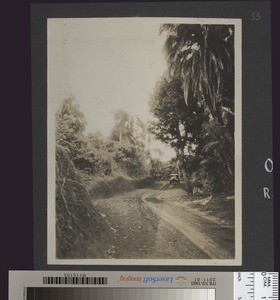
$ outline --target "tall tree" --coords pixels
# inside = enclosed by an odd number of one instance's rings
[[[115,124],[109,136],[109,140],[116,142],[112,144],[113,157],[117,164],[121,169],[123,171],[130,176],[142,176],[147,173],[147,166],[149,158],[149,152],[145,149],[146,143],[146,129],[145,124],[141,121],[139,117],[134,116],[123,110],[118,110],[120,111],[115,112]]]
[[[173,24],[163,24],[160,29],[160,33],[165,33],[167,36],[164,48],[169,69],[171,76],[179,76],[184,93],[184,98],[187,105],[192,101],[197,101],[200,106],[204,106],[206,112],[209,111],[215,120],[222,124],[226,118],[232,118],[234,107],[234,27],[230,25]]]
[[[179,169],[186,182],[188,191],[192,190],[189,178],[190,176],[185,169],[185,160],[195,149],[201,129],[202,123],[204,119],[204,113],[202,108],[200,108],[196,102],[192,101],[188,108],[185,102],[180,80],[176,77],[169,79],[164,75],[157,84],[155,91],[151,98],[150,103],[151,111],[156,118],[153,122],[150,123],[149,130],[158,139],[171,146],[175,150],[177,157]]]
[[[122,110],[119,110],[115,112],[115,124],[110,134],[110,139],[113,140],[121,142],[128,142],[131,144],[140,146],[144,146],[146,138],[146,128],[144,124],[139,117],[135,116],[132,115],[127,112]]]

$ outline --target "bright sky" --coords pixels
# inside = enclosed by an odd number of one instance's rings
[[[107,138],[114,124],[114,111],[121,109],[134,115],[138,115],[142,121],[146,122],[152,118],[149,112],[148,102],[157,80],[164,73],[166,66],[162,51],[164,36],[159,35],[160,20],[155,19],[131,18],[115,19],[107,18],[73,19],[48,19],[48,100],[49,110],[54,114],[64,99],[69,96],[74,96],[86,118],[88,125],[86,129],[89,132],[100,131]],[[163,161],[174,156],[174,151],[160,142],[153,142],[149,148],[159,148],[164,154]]]

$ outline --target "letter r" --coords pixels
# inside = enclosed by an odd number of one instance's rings
[[[267,187],[264,187],[263,190],[264,194],[264,198],[270,199],[269,190]]]

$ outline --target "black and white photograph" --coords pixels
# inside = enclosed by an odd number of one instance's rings
[[[241,72],[241,19],[125,17],[127,18],[48,18],[47,23],[47,116],[48,162],[47,215],[48,227],[47,248],[48,264],[117,265],[242,265],[242,259],[242,175]]]

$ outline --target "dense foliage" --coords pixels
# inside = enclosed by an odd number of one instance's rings
[[[229,25],[169,24],[163,24],[160,29],[161,34],[165,34],[166,40],[164,47],[168,69],[157,82],[149,103],[154,120],[147,126],[138,118],[124,111],[116,111],[114,125],[108,138],[97,132],[93,133],[85,133],[86,119],[73,98],[65,99],[56,115],[56,144],[64,148],[76,169],[86,176],[103,178],[122,175],[132,179],[145,177],[150,174],[157,180],[167,180],[170,173],[178,172],[186,184],[186,188],[189,193],[216,193],[233,191],[234,187],[234,27]],[[154,138],[163,142],[173,148],[176,154],[176,160],[164,163],[157,159],[153,159],[147,149],[147,130]]]
[[[150,101],[150,107],[155,119],[149,126],[149,130],[156,138],[173,147],[177,155],[178,168],[185,180],[188,193],[209,193],[228,192],[234,190],[234,42],[234,31],[232,26],[221,25],[165,24],[161,26],[161,33],[166,33],[166,40],[164,48],[169,71],[158,81]]]
[[[115,112],[115,124],[108,139],[105,139],[101,133],[85,133],[86,119],[73,98],[68,98],[63,101],[60,109],[57,113],[56,118],[56,137],[57,145],[62,146],[68,151],[71,160],[76,168],[85,174],[95,176],[108,176],[116,174],[120,174],[127,175],[133,178],[141,178],[148,174],[149,153],[145,149],[145,130],[144,125],[139,118],[135,118],[127,113],[122,111]]]
[[[217,121],[223,123],[222,115],[224,111],[231,112],[234,106],[234,28],[230,25],[182,24],[165,24],[161,26],[161,32],[166,34],[167,36],[164,48],[169,69],[169,73],[171,77],[176,76],[180,78],[186,104],[195,101],[202,105],[208,110]]]

